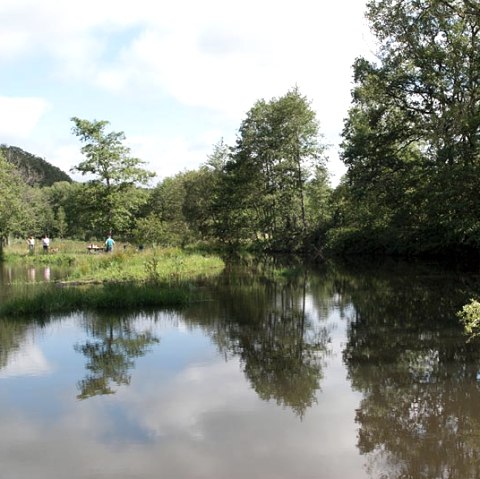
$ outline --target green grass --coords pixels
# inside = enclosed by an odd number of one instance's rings
[[[182,281],[215,275],[222,271],[224,267],[223,261],[217,256],[192,251],[187,252],[178,248],[169,248],[147,249],[141,252],[128,245],[116,244],[114,253],[106,253],[102,252],[91,254],[87,252],[86,243],[77,241],[66,240],[62,241],[52,241],[51,248],[59,249],[54,253],[45,254],[39,249],[32,255],[28,253],[26,245],[18,241],[5,248],[4,262],[29,266],[41,265],[62,266],[69,267],[67,281],[96,282],[148,281],[152,282]]]
[[[178,249],[163,249],[161,250],[151,250],[140,253],[136,252],[115,252],[111,254],[105,254],[87,255],[77,259],[68,280],[76,281],[148,281],[153,282],[182,281],[219,274],[224,269],[224,263],[220,258],[198,254],[186,253]]]
[[[5,262],[26,266],[45,265],[68,266],[68,275],[60,286],[50,283],[27,285],[23,291],[15,294],[0,305],[0,317],[69,312],[78,310],[99,309],[120,310],[180,306],[192,301],[197,290],[191,286],[199,279],[219,274],[224,269],[224,263],[219,257],[193,252],[187,252],[177,248],[148,249],[140,252],[131,247],[124,248],[117,243],[114,253],[99,253],[91,254],[87,252],[86,243],[70,241],[57,242],[53,240],[52,247],[58,248],[58,252],[46,254],[40,251],[30,256],[25,245],[19,242],[5,248]]]
[[[198,297],[198,293],[187,284],[175,286],[146,283],[142,284],[131,284],[123,283],[81,287],[60,287],[50,284],[38,285],[22,295],[13,297],[0,304],[0,317],[20,317],[28,315],[45,315],[55,313],[65,313],[80,310],[140,310],[155,307],[177,307],[185,305]]]

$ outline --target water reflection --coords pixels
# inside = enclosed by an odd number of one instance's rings
[[[286,279],[233,275],[227,274],[219,279],[214,290],[214,296],[217,300],[201,307],[186,312],[187,319],[205,324],[207,321],[213,339],[225,356],[235,355],[240,358],[244,373],[259,397],[265,400],[274,400],[280,405],[290,408],[301,417],[309,407],[313,405],[323,374],[324,361],[328,353],[329,334],[316,310],[307,306],[307,292],[308,278],[306,274]]]
[[[29,267],[27,270],[27,277],[29,282],[35,282],[36,280],[36,268],[34,267]]]
[[[295,279],[271,281],[250,277],[229,281],[230,276],[223,276],[207,293],[216,300],[199,304],[183,312],[183,319],[189,327],[202,325],[225,357],[239,357],[246,377],[261,399],[274,400],[280,405],[290,408],[301,417],[314,403],[321,381],[323,364],[328,351],[329,338],[327,329],[319,323],[315,310],[307,310],[306,300],[307,276],[303,275]],[[147,353],[151,345],[160,341],[152,332],[135,332],[135,317],[104,315],[89,315],[84,325],[89,338],[86,342],[75,346],[75,350],[88,357],[86,378],[77,383],[80,390],[78,398],[83,399],[96,395],[110,394],[114,392],[112,385],[129,385],[135,359]]]
[[[56,280],[64,277],[67,273],[67,269],[63,267],[53,267],[49,265],[35,266],[21,266],[17,265],[13,266],[8,264],[0,263],[0,291],[8,287],[8,286],[22,283],[26,281],[30,283],[55,281]]]
[[[480,370],[480,349],[477,344],[467,343],[461,332],[454,313],[465,301],[466,293],[477,288],[477,278],[454,274],[440,276],[432,274],[432,270],[416,270],[416,275],[397,269],[394,274],[378,271],[344,275],[344,289],[355,308],[348,329],[348,340],[343,354],[352,386],[364,395],[356,414],[356,420],[359,426],[358,448],[368,459],[368,472],[374,478],[468,478],[479,477],[478,449],[480,445],[480,385],[476,376]]]
[[[19,351],[26,341],[26,336],[31,326],[30,322],[25,322],[20,320],[14,321],[0,320],[0,371],[10,364],[12,356],[18,351]]]
[[[232,478],[257,477],[294,478],[326,477],[338,479],[389,478],[480,478],[477,450],[480,445],[479,381],[480,347],[465,341],[454,313],[479,287],[478,278],[432,267],[413,267],[398,264],[354,267],[335,264],[314,272],[280,275],[267,263],[247,264],[247,270],[229,272],[204,286],[207,300],[180,311],[131,314],[77,314],[42,322],[0,320],[0,370],[10,372],[0,377],[0,462],[6,477],[31,477],[31,457],[36,457],[35,478],[79,477],[126,477],[133,470],[138,478],[165,477]],[[32,351],[32,344],[42,353],[43,376],[20,376],[19,353]]]
[[[153,344],[158,343],[159,339],[150,331],[136,331],[134,319],[104,314],[100,315],[88,314],[84,320],[84,327],[88,335],[89,339],[83,343],[74,345],[74,349],[84,355],[87,359],[86,367],[87,376],[77,384],[80,392],[76,398],[85,399],[97,395],[112,394],[116,391],[112,388],[112,383],[118,385],[129,385],[131,377],[130,371],[134,368],[134,359],[145,355]]]

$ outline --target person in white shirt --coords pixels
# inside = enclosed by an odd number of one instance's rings
[[[29,249],[29,253],[32,254],[34,253],[35,244],[35,240],[33,236],[29,236],[27,239],[28,249]]]
[[[42,239],[43,251],[44,253],[48,253],[49,246],[50,242],[50,239],[47,237],[49,236],[45,234],[43,238]]]

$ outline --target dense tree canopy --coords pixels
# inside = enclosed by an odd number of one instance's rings
[[[300,245],[306,237],[310,227],[306,212],[306,202],[307,184],[313,177],[316,168],[323,163],[322,155],[324,150],[315,113],[307,99],[295,88],[283,96],[270,101],[260,100],[250,110],[240,127],[238,139],[232,155],[225,167],[226,173],[226,187],[230,192],[230,203],[235,205],[237,216],[242,219],[236,224],[242,229],[237,232],[251,239],[263,239],[274,249],[294,249]]]
[[[145,163],[137,158],[130,156],[130,149],[123,144],[125,137],[124,132],[106,132],[105,130],[109,122],[105,121],[90,121],[73,117],[74,126],[72,130],[84,145],[80,151],[86,158],[73,169],[83,174],[94,178],[88,182],[88,202],[84,203],[85,213],[90,212],[90,229],[98,234],[107,231],[125,232],[132,223],[135,210],[144,203],[144,197],[136,191],[135,186],[147,184],[154,174],[146,170],[141,166]]]
[[[0,154],[0,245],[0,254],[3,242],[10,233],[17,233],[23,230],[22,225],[24,217],[24,205],[22,201],[22,193],[24,185],[18,173],[13,166],[4,159]]]
[[[330,237],[338,237],[342,227],[344,240],[354,231],[354,243],[377,249],[398,252],[440,252],[453,249],[477,248],[480,244],[479,202],[477,180],[480,169],[480,13],[478,4],[467,0],[450,1],[438,0],[384,0],[368,2],[367,16],[380,45],[376,64],[361,57],[355,62],[353,101],[344,129],[343,158],[348,168],[346,185],[342,187],[344,205],[339,214],[344,217]]]

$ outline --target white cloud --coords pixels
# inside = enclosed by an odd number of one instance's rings
[[[34,343],[32,338],[31,338],[23,344],[20,350],[14,352],[9,356],[7,365],[0,370],[0,378],[16,377],[28,375],[37,376],[47,374],[52,372],[52,367],[45,357],[41,349],[36,345]]]
[[[70,171],[75,165],[79,164],[82,159],[79,145],[73,140],[69,143],[57,145],[52,145],[50,154],[47,160],[54,165],[56,165],[77,181],[84,181],[85,178],[80,174],[75,174]]]
[[[117,88],[121,84],[127,92],[133,88],[161,89],[168,92],[183,104],[210,108],[238,118],[259,98],[278,96],[296,84],[309,96],[317,99],[319,111],[328,111],[338,117],[338,112],[344,112],[349,100],[350,68],[354,58],[363,48],[365,31],[362,21],[362,5],[352,8],[351,2],[343,1],[320,9],[311,1],[302,0],[294,9],[281,4],[263,4],[248,1],[243,3],[241,11],[226,14],[221,5],[213,1],[192,10],[190,2],[179,2],[180,7],[170,5],[162,18],[145,19],[145,27],[131,43],[124,46],[120,55],[105,69],[100,66],[95,80],[103,86]],[[334,92],[342,89],[342,101]]]
[[[22,98],[6,97],[0,97],[0,137],[5,138],[19,139],[27,137],[35,127],[41,118],[51,106],[46,100],[41,98],[27,97]]]
[[[192,109],[198,116],[198,124],[202,123],[202,112],[217,113],[218,130],[230,128],[233,120],[239,126],[245,114],[256,100],[282,95],[295,85],[311,100],[328,143],[337,143],[350,100],[351,66],[356,56],[368,53],[370,40],[363,17],[365,1],[341,0],[320,3],[312,0],[282,1],[275,2],[247,0],[236,6],[220,0],[161,2],[153,3],[147,0],[133,2],[106,0],[86,0],[78,8],[56,0],[4,0],[0,5],[0,30],[6,41],[0,41],[0,60],[8,57],[11,65],[41,58],[48,81],[74,86],[72,98],[93,110],[96,106],[91,98],[99,98],[99,92],[103,93],[105,117],[114,123],[113,101],[145,102],[149,99],[160,110],[162,101],[169,101],[172,109]],[[165,152],[180,166],[195,167],[205,159],[191,148],[191,132],[180,122],[174,138],[158,139],[163,145],[156,153],[157,158]],[[54,90],[50,89],[48,99],[61,111],[62,105],[56,103]],[[333,168],[340,172],[343,166],[333,152]],[[147,139],[142,151],[149,150],[153,140]],[[129,125],[122,123],[120,129],[129,132]],[[172,171],[169,165],[162,164],[162,171]],[[224,131],[220,136],[227,137],[236,132]],[[65,114],[65,118],[78,113],[76,109]]]
[[[151,135],[147,136],[132,136],[127,139],[133,155],[140,158],[147,163],[146,168],[154,171],[157,175],[153,182],[158,181],[163,178],[173,176],[182,171],[195,169],[199,167],[199,159],[206,161],[207,155],[211,153],[213,149],[213,144],[219,140],[219,137],[214,137],[215,132],[207,132],[200,137],[188,138],[181,134],[170,137],[159,137]]]
[[[29,41],[29,36],[27,32],[21,31],[16,31],[13,29],[7,29],[0,30],[0,58],[13,59],[24,51],[28,49]]]

